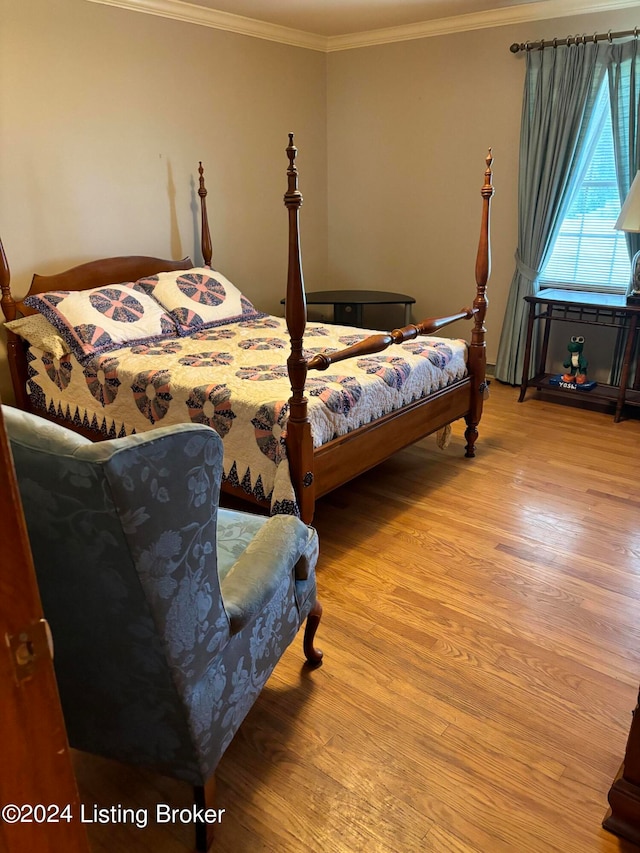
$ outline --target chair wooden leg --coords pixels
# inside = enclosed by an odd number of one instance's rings
[[[319,600],[317,600],[308,615],[305,628],[303,645],[305,657],[310,664],[317,666],[321,664],[323,656],[323,652],[314,646],[315,635],[322,615],[322,606]]]
[[[214,836],[214,824],[202,821],[196,820],[195,825],[195,848],[198,853],[207,853],[213,844]],[[207,780],[203,786],[194,786],[194,802],[197,809],[209,809],[213,808],[215,796],[215,776],[213,775]]]

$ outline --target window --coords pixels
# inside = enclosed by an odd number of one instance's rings
[[[579,173],[574,192],[546,267],[539,279],[540,285],[590,290],[626,291],[630,273],[630,264],[624,233],[613,229],[620,211],[620,203],[616,179],[608,86],[605,80],[599,94],[590,125],[582,159],[578,166]]]

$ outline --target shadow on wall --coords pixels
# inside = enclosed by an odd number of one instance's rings
[[[178,259],[184,256],[179,230],[175,198],[176,200],[176,190],[171,162],[167,158],[167,193],[169,205],[170,241],[171,259]]]

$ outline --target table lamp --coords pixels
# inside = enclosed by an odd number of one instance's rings
[[[640,171],[638,171],[634,179],[615,225],[614,229],[629,232],[640,232]],[[631,275],[627,295],[627,304],[634,305],[640,305],[640,251],[635,254],[631,262]]]

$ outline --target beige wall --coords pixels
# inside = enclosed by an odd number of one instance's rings
[[[350,287],[397,290],[417,296],[416,318],[451,312],[469,303],[473,295],[482,177],[487,146],[494,148],[493,259],[488,324],[488,360],[495,360],[517,238],[517,168],[524,57],[508,52],[511,42],[570,33],[625,29],[639,23],[635,12],[608,13],[484,30],[328,54],[301,49],[78,0],[0,0],[0,230],[17,292],[25,292],[33,272],[48,273],[101,256],[134,253],[198,257],[194,186],[198,159],[205,162],[216,264],[263,309],[277,314],[286,276],[285,153],[287,131],[296,131],[303,196],[302,241],[307,289]],[[5,361],[0,358],[0,392],[5,400],[12,398]],[[459,323],[451,333],[465,335],[467,327]]]
[[[286,284],[287,216],[282,200],[286,187],[287,133],[295,130],[304,203],[303,244],[306,271],[315,279],[324,279],[327,254],[326,203],[326,56],[320,53],[78,0],[0,0],[0,232],[11,267],[15,290],[25,292],[33,272],[51,273],[100,256],[137,253],[179,257],[198,254],[193,184],[199,159],[205,163],[215,264],[264,310],[277,313]],[[4,357],[0,370],[0,393],[5,401],[13,397]]]
[[[575,17],[483,30],[330,54],[328,65],[328,132],[329,276],[333,286],[395,290],[416,296],[416,318],[451,313],[471,301],[475,290],[474,269],[481,210],[480,190],[487,147],[493,146],[495,194],[492,213],[493,268],[489,291],[487,358],[495,362],[502,320],[514,266],[513,257],[517,242],[517,180],[519,136],[525,63],[523,54],[513,55],[508,51],[512,42],[630,28],[640,23],[637,10]],[[467,327],[457,323],[450,332],[463,337]]]

